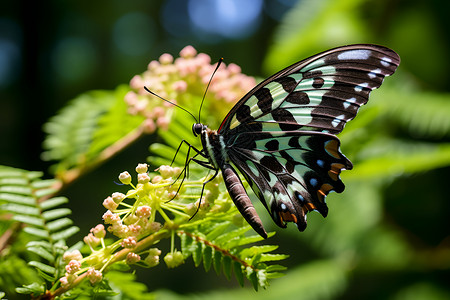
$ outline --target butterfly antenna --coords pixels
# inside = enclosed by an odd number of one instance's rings
[[[199,122],[192,113],[187,110],[184,108],[162,97],[158,95],[150,90],[145,86],[144,85],[144,89],[149,93],[157,97],[162,100],[171,104],[181,109],[186,112],[193,117],[196,123],[200,123]]]
[[[210,85],[213,78],[218,69],[223,61],[223,58],[220,58],[215,69],[212,74],[205,90],[202,100],[199,110],[199,117],[198,119],[200,124],[201,116],[201,111],[203,103]]]

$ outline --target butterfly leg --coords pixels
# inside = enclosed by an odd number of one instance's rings
[[[199,200],[199,203],[195,212],[190,218],[189,220],[190,220],[196,215],[200,208],[201,204],[202,198],[206,184],[207,184],[216,178],[218,174],[219,170],[217,169],[212,168],[210,165],[208,166],[200,164],[201,165],[208,168],[211,168],[216,171],[215,172],[213,176],[203,183],[201,193]],[[196,161],[197,163],[199,162],[197,161]],[[203,161],[202,163],[204,163]]]
[[[232,166],[228,164],[226,164],[222,167],[222,171],[226,187],[232,199],[239,211],[247,222],[249,223],[256,232],[264,238],[267,238],[267,234],[263,226],[262,222],[245,190],[245,189],[238,175]]]
[[[193,146],[185,140],[182,140],[182,141],[178,147],[174,157],[171,163],[171,165],[172,165],[180,149],[183,144],[186,144],[188,147],[185,163],[184,167],[182,171],[174,181],[172,184],[173,184],[179,180],[183,173],[183,177],[179,186],[175,194],[168,202],[172,201],[176,196],[179,192],[186,177],[189,177],[189,165],[191,161],[194,161],[200,165],[207,168],[212,169],[211,165],[207,162],[196,159],[195,157],[199,156],[199,155],[205,158],[207,158],[207,156],[200,150]],[[191,149],[197,153],[194,156],[190,157],[190,153]]]

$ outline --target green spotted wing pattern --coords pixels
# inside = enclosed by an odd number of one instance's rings
[[[306,227],[306,213],[315,210],[324,216],[329,212],[324,198],[331,191],[340,192],[344,191],[344,185],[339,176],[342,170],[351,169],[353,164],[340,152],[340,142],[336,135],[342,131],[346,123],[355,117],[360,107],[367,103],[370,92],[381,85],[385,77],[393,74],[400,63],[400,57],[393,51],[383,46],[360,44],[335,48],[316,55],[294,64],[268,78],[254,88],[237,103],[226,116],[217,132],[210,130],[203,125],[196,127],[202,139],[204,153],[214,169],[219,169],[225,174],[224,179],[229,192],[241,213],[259,234],[266,236],[265,231],[236,173],[235,166],[249,183],[254,192],[267,209],[277,225],[285,227],[287,222],[294,222],[302,232]]]

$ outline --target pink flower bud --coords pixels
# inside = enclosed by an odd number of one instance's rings
[[[114,202],[113,198],[110,196],[108,196],[103,202],[103,206],[107,209],[111,211],[115,210],[118,206],[118,204]]]
[[[152,133],[156,130],[156,126],[155,122],[151,119],[146,119],[143,124],[143,128],[144,132],[148,134]]]
[[[61,284],[62,287],[66,287],[69,286],[70,283],[69,282],[67,278],[68,277],[63,276],[65,277],[61,277],[59,280]]]
[[[67,273],[72,274],[73,274],[80,270],[81,264],[79,261],[75,260],[71,260],[65,267]]]
[[[164,65],[171,64],[173,61],[173,56],[167,53],[165,53],[161,55],[159,59],[159,62]]]
[[[166,117],[159,117],[156,122],[157,126],[158,127],[159,127],[166,130],[167,129],[170,122]]]
[[[133,264],[138,262],[142,259],[141,258],[138,254],[131,252],[127,254],[126,261],[127,264]]]
[[[120,204],[126,197],[127,196],[122,193],[118,192],[114,192],[111,196],[115,203]]]
[[[99,224],[98,225],[90,230],[90,231],[95,237],[100,239],[105,237],[106,233],[104,226],[105,225]]]
[[[190,58],[194,57],[197,53],[196,49],[193,46],[189,45],[185,47],[180,51],[180,56],[184,58]]]
[[[74,250],[72,251],[66,251],[63,256],[63,258],[64,262],[68,263],[72,260],[81,260],[83,258],[82,255],[79,250]]]
[[[142,88],[144,84],[143,83],[142,77],[138,75],[135,75],[130,81],[130,86],[135,89],[137,89]]]
[[[181,80],[174,82],[172,85],[172,89],[176,90],[175,91],[180,93],[185,92],[188,86],[186,82],[182,80]]]
[[[130,224],[129,226],[128,224],[128,231],[130,235],[134,236],[138,236],[140,234],[141,230],[141,226],[139,225],[134,224]]]
[[[132,91],[129,91],[124,97],[125,102],[129,105],[135,105],[138,101],[138,97],[136,93]]]
[[[92,285],[94,285],[102,280],[102,273],[100,271],[96,270],[95,269],[91,267],[87,272],[87,276]]]
[[[237,74],[241,73],[241,68],[237,65],[233,63],[230,63],[228,66],[228,70],[230,73],[231,74]]]
[[[146,218],[150,217],[151,213],[151,207],[146,205],[142,206],[139,206],[136,210],[136,216],[138,216],[140,218]]]
[[[148,70],[151,70],[152,71],[156,69],[160,66],[160,63],[158,61],[154,60],[150,62],[148,66]]]
[[[117,214],[112,213],[109,209],[106,213],[104,213],[102,217],[105,223],[108,224],[113,224],[120,223],[121,221],[120,216]]]
[[[123,239],[121,246],[125,248],[134,248],[136,245],[137,241],[136,237],[132,236],[130,236],[128,237]]]
[[[82,239],[88,245],[93,248],[99,245],[100,243],[100,239],[96,237],[91,233],[90,233]]]

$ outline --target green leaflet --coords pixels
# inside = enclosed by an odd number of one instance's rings
[[[268,279],[278,277],[282,275],[280,271],[285,270],[283,266],[266,264],[271,262],[286,259],[287,255],[276,254],[268,253],[277,249],[277,246],[264,245],[260,246],[251,245],[255,242],[261,241],[263,238],[258,235],[247,236],[248,231],[252,229],[249,225],[229,231],[231,224],[227,221],[223,221],[210,226],[208,231],[207,226],[202,226],[202,231],[192,230],[180,232],[181,246],[182,251],[185,258],[192,256],[196,268],[203,262],[205,270],[208,271],[212,264],[217,274],[223,273],[227,279],[231,279],[233,275],[242,287],[244,284],[244,278],[251,281],[256,291],[260,287],[266,288],[268,285]]]
[[[6,213],[13,214],[12,220],[16,222],[20,222],[26,225],[23,229],[24,232],[29,234],[28,240],[31,239],[26,246],[27,250],[37,256],[32,256],[34,260],[29,261],[27,265],[36,270],[41,279],[48,281],[53,284],[57,277],[64,273],[59,261],[65,249],[65,240],[78,232],[79,228],[72,225],[73,221],[66,217],[72,212],[67,208],[61,208],[60,205],[67,203],[68,199],[64,197],[59,197],[51,198],[51,195],[57,191],[53,186],[58,186],[59,181],[53,180],[43,180],[36,175],[41,175],[41,173],[27,171],[0,166],[0,178],[3,179],[10,175],[10,180],[0,180],[0,213]],[[35,286],[25,286],[16,290],[20,293],[28,293],[34,290],[42,288],[40,284]],[[11,223],[11,230],[21,227]],[[48,200],[42,197],[50,197]]]

